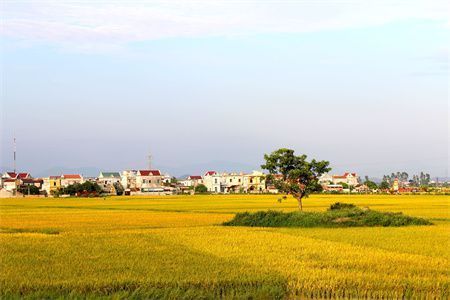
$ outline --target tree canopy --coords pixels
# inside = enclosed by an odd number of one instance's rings
[[[282,148],[264,156],[266,163],[261,166],[261,167],[269,172],[267,178],[268,182],[272,183],[280,192],[289,194],[296,198],[298,202],[300,211],[302,208],[302,199],[309,196],[313,192],[321,190],[321,186],[319,183],[319,177],[323,174],[330,171],[329,165],[329,161],[317,161],[314,159],[307,161],[307,157],[305,154],[298,156],[294,154],[294,150]]]

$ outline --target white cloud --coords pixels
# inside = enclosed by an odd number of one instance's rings
[[[79,51],[104,51],[121,48],[135,42],[181,37],[236,36],[263,33],[294,33],[376,26],[391,22],[415,19],[437,21],[448,29],[448,7],[445,1],[297,1],[219,1],[208,1],[69,1],[44,1],[28,2],[12,1],[3,3],[3,23],[1,29],[1,35],[15,41],[28,44],[43,43],[59,47],[75,49]]]

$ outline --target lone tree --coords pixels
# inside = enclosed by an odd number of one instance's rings
[[[321,190],[321,187],[319,183],[319,177],[323,174],[330,171],[329,165],[329,161],[317,161],[314,159],[309,162],[308,163],[306,155],[296,156],[293,150],[282,148],[264,156],[266,163],[260,167],[270,172],[267,178],[268,181],[273,183],[276,188],[281,192],[291,195],[297,199],[299,208],[302,211],[302,199],[309,196],[310,193]]]

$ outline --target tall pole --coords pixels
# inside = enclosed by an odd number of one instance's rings
[[[16,139],[14,135],[14,141],[13,139],[14,145],[14,173],[16,173]]]
[[[151,170],[152,168],[152,156],[150,152],[148,155],[148,170]]]

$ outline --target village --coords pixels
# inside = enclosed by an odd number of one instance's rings
[[[51,197],[117,195],[131,196],[136,195],[164,195],[187,194],[234,194],[238,193],[261,194],[277,194],[279,190],[266,178],[266,174],[260,171],[232,173],[208,171],[201,175],[191,175],[184,178],[176,178],[159,170],[126,170],[121,172],[102,172],[96,177],[86,177],[81,174],[68,174],[56,175],[40,178],[34,178],[29,172],[3,172],[0,181],[0,198],[32,196]],[[383,178],[383,182],[377,184],[366,177],[364,181],[355,172],[348,172],[336,175],[325,174],[320,177],[319,182],[322,188],[322,193],[331,193],[335,194],[344,193],[411,193],[430,192],[430,186],[434,192],[446,192],[448,183],[444,182],[439,183],[429,180],[424,184],[417,184],[412,180],[397,178],[394,173],[391,178]]]

